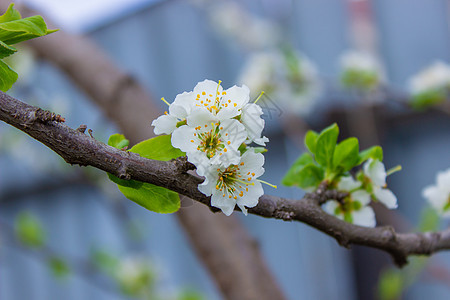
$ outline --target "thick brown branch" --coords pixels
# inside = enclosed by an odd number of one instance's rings
[[[36,117],[40,109],[26,104],[1,92],[0,97],[0,119],[30,135],[56,152],[70,164],[89,165],[110,173],[124,179],[132,179],[150,183],[170,189],[204,204],[210,207],[210,199],[197,190],[197,186],[203,179],[187,173],[185,168],[180,168],[180,160],[166,162],[150,160],[142,157],[137,154],[116,149],[106,145],[79,131],[70,128],[57,120],[49,120]],[[268,218],[274,218],[289,221],[299,221],[307,224],[333,237],[343,246],[347,247],[351,244],[363,245],[384,250],[392,255],[397,265],[401,266],[407,263],[407,256],[412,255],[429,255],[438,251],[450,249],[450,229],[440,232],[430,233],[396,233],[392,227],[366,228],[347,223],[327,214],[321,209],[319,204],[326,193],[322,188],[318,192],[306,195],[302,200],[291,200],[273,196],[264,195],[259,199],[259,203],[256,207],[249,209],[249,213]]]

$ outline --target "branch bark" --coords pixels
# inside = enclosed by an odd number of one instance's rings
[[[137,154],[119,150],[104,144],[85,134],[70,128],[61,122],[50,117],[52,113],[45,113],[39,108],[28,105],[1,92],[0,97],[0,120],[5,122],[23,131],[44,144],[57,153],[68,163],[95,167],[123,179],[132,179],[150,183],[167,188],[193,199],[207,206],[211,209],[210,198],[199,192],[197,186],[203,179],[186,172],[185,159],[178,159],[167,162],[150,160],[142,157]],[[450,228],[441,232],[413,233],[397,233],[393,228],[388,226],[372,228],[361,227],[345,222],[325,213],[320,206],[330,192],[323,185],[314,193],[307,194],[302,200],[293,200],[267,195],[260,197],[258,205],[253,208],[249,209],[249,213],[268,218],[281,219],[287,221],[299,221],[307,224],[336,239],[340,245],[348,247],[352,244],[364,245],[385,251],[391,255],[398,266],[404,266],[407,262],[407,257],[411,255],[430,255],[436,252],[450,249]]]
[[[149,138],[154,135],[148,126],[142,126],[145,121],[149,122],[159,115],[158,111],[152,104],[152,97],[137,81],[134,77],[119,69],[112,61],[108,59],[104,52],[86,37],[72,35],[61,31],[46,37],[34,40],[28,43],[40,57],[50,62],[60,69],[96,103],[105,114],[120,127],[121,131],[133,143]],[[223,216],[214,216],[207,207],[197,205],[191,208],[186,208],[176,213],[176,217],[187,234],[193,248],[208,270],[220,290],[226,299],[284,299],[285,297],[267,266],[254,240],[236,218],[227,218]],[[20,6],[19,11],[26,16],[38,14],[24,6]],[[0,0],[0,6],[6,8],[10,1]],[[241,254],[238,260],[236,254]],[[113,161],[117,158],[109,157]]]

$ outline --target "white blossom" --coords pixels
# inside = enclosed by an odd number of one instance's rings
[[[397,208],[397,199],[395,195],[390,190],[386,188],[386,177],[387,175],[384,164],[378,160],[370,158],[363,166],[363,171],[366,179],[372,187],[368,190],[372,190],[374,197],[382,203],[389,209],[393,209]]]
[[[344,53],[340,58],[341,78],[346,85],[362,88],[372,89],[380,85],[380,84],[384,79],[385,75],[382,66],[374,56],[368,53],[355,50],[351,50]]]
[[[322,209],[329,214],[333,215],[342,220],[358,225],[368,227],[375,227],[376,223],[374,211],[368,204],[370,203],[370,194],[364,190],[360,189],[361,183],[355,180],[350,176],[342,177],[336,188],[340,191],[349,192],[349,195],[340,202],[333,199],[328,200],[326,203],[322,204]]]
[[[239,81],[249,86],[250,90],[258,93],[264,91],[266,95],[271,95],[275,101],[285,107],[290,113],[303,115],[307,114],[311,110],[312,106],[321,93],[321,87],[316,68],[312,62],[304,55],[298,52],[294,51],[283,53],[279,51],[268,51],[251,54],[241,73]]]
[[[445,170],[447,171],[439,172],[436,177],[436,185],[431,185],[426,187],[422,192],[423,196],[425,197],[432,206],[434,208],[441,214],[446,217],[450,217],[450,169]]]
[[[264,173],[264,156],[259,153],[255,153],[253,149],[250,149],[243,154],[238,163],[225,167],[220,167],[213,165],[208,166],[204,173],[205,181],[199,185],[199,190],[207,196],[211,196],[211,205],[221,209],[224,214],[228,216],[233,212],[235,205],[238,205],[244,214],[247,215],[247,211],[246,207],[253,207],[257,205],[259,197],[264,193],[261,182],[256,179]]]
[[[188,160],[197,167],[197,172],[202,176],[203,169],[210,164],[225,166],[238,163],[240,155],[238,148],[247,138],[247,133],[245,127],[238,121],[234,119],[227,119],[219,122],[214,116],[207,111],[202,109],[196,109],[189,117],[188,125],[184,125],[176,129],[172,134],[171,142],[173,146],[180,149],[187,154]]]
[[[414,95],[433,90],[444,88],[450,89],[450,65],[445,63],[441,61],[436,61],[430,65],[426,68],[411,78],[409,82],[409,86],[410,92]]]
[[[115,270],[115,277],[120,286],[124,292],[128,294],[135,295],[139,295],[145,293],[145,290],[150,288],[154,277],[150,264],[148,260],[141,256],[128,256],[119,262]]]

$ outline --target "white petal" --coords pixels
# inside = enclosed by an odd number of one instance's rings
[[[177,95],[174,101],[169,107],[169,111],[171,115],[175,116],[180,119],[184,119],[188,116],[192,109],[195,105],[195,96],[193,92],[185,92]]]
[[[228,149],[227,147],[227,152],[221,151],[216,153],[216,155],[210,159],[210,164],[215,164],[220,166],[227,167],[232,164],[238,164],[240,160],[240,152],[237,150],[229,147]]]
[[[374,193],[375,197],[389,209],[393,209],[397,208],[397,199],[393,192],[388,189],[384,189],[377,187],[374,188]]]
[[[450,169],[448,170],[443,172],[439,172],[437,175],[437,186],[441,188],[443,190],[450,192]]]
[[[187,118],[187,124],[192,127],[202,126],[206,125],[210,126],[212,124],[210,123],[215,123],[218,121],[217,117],[212,114],[208,109],[204,108],[194,108],[191,113]]]
[[[236,85],[226,90],[226,94],[223,97],[221,102],[225,104],[225,103],[230,103],[228,104],[239,109],[240,109],[246,104],[249,102],[250,91],[248,87],[244,85],[241,87],[236,86]],[[231,102],[228,102],[228,100],[231,100]],[[233,105],[236,104],[236,106]]]
[[[423,190],[422,194],[428,201],[437,211],[442,212],[444,207],[446,204],[448,200],[449,195],[448,193],[444,193],[439,187],[435,186],[428,186]]]
[[[237,149],[247,138],[247,132],[244,126],[238,121],[234,119],[223,120],[220,124],[221,132],[221,138],[224,140],[226,148],[230,148]],[[228,145],[228,141],[230,142]]]
[[[378,186],[382,187],[386,185],[386,173],[384,164],[378,160],[369,159],[364,165],[363,168],[365,175],[369,177],[376,186]]]
[[[229,107],[222,107],[217,114],[217,119],[219,120],[223,120],[230,119],[240,114],[240,112],[237,107],[233,107],[227,106]]]
[[[221,192],[217,192],[213,194],[211,198],[211,205],[215,207],[220,208],[224,214],[228,216],[231,215],[234,209],[236,202],[232,197],[231,199],[227,196],[223,197],[223,195]]]
[[[170,115],[162,115],[156,119],[152,122],[152,126],[154,126],[154,132],[156,135],[165,134],[170,134],[176,129],[176,125],[178,121],[179,120],[175,117]]]
[[[369,204],[370,200],[370,194],[363,190],[358,190],[352,193],[351,192],[351,196],[353,200],[358,202],[361,203],[362,206]]]
[[[185,125],[182,126],[174,130],[172,134],[171,140],[172,144],[173,147],[178,148],[184,152],[194,152],[198,151],[197,149],[199,142],[198,138],[193,134],[197,133],[195,129],[189,126]]]
[[[338,190],[345,191],[350,191],[360,187],[362,183],[360,181],[356,181],[352,176],[342,176],[337,186]]]
[[[250,185],[247,187],[249,192],[243,191],[243,196],[241,197],[237,195],[238,196],[237,201],[237,203],[240,207],[245,205],[247,207],[253,207],[257,205],[260,197],[264,194],[264,191],[261,183],[257,181],[253,181],[251,182],[255,184],[254,185]]]
[[[327,213],[331,215],[338,216],[336,213],[336,208],[338,208],[340,204],[337,201],[333,200],[329,200],[321,206],[323,210]],[[342,219],[342,216],[339,218]]]
[[[255,153],[253,149],[250,149],[245,152],[241,158],[240,162],[244,164],[240,167],[240,173],[244,174],[245,176],[248,172],[252,173],[255,173],[254,178],[256,178],[264,174],[264,170],[263,166],[265,161],[264,156],[260,153]]]
[[[211,80],[207,80],[207,79],[203,81],[198,83],[193,90],[194,94],[200,94],[204,91],[205,92],[209,95],[209,94],[216,95],[217,87],[220,95],[223,89],[222,86],[218,85],[218,83]]]
[[[373,210],[370,206],[366,206],[361,209],[356,211],[352,212],[353,221],[352,223],[356,225],[368,227],[375,227],[376,223],[375,214]]]
[[[251,103],[244,106],[241,116],[241,120],[240,120],[245,127],[248,133],[249,140],[254,141],[261,138],[261,134],[263,129],[264,129],[265,121],[261,118],[262,110],[260,106],[253,103]],[[265,141],[260,141],[263,142]]]

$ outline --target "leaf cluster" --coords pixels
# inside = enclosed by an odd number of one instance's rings
[[[357,138],[353,137],[348,138],[338,143],[339,127],[334,123],[319,133],[311,130],[305,135],[304,142],[308,151],[302,154],[294,163],[283,178],[282,183],[287,186],[296,186],[308,190],[313,190],[318,187],[321,182],[325,180],[331,183],[355,167],[361,164],[371,158],[382,161],[383,157],[383,152],[381,146],[374,146],[362,151],[359,150],[359,143]]]
[[[18,75],[10,66],[3,61],[3,59],[17,52],[17,49],[11,45],[13,45],[28,40],[46,35],[54,32],[58,30],[48,30],[44,20],[40,15],[22,18],[20,13],[14,8],[14,4],[10,4],[6,12],[0,16],[0,90],[5,92],[10,89],[12,85],[16,82]]]
[[[118,185],[119,190],[129,199],[151,211],[159,213],[172,213],[177,211],[180,207],[180,199],[178,194],[165,188],[161,187],[155,185],[134,180],[126,180],[120,179],[112,174],[108,174],[109,179]],[[140,142],[127,151],[136,153],[143,157],[155,160],[168,161],[185,155],[185,153],[171,145],[170,135],[162,135]],[[113,134],[108,141],[108,145],[112,146],[118,149],[124,149],[129,146],[129,141],[122,134]]]

